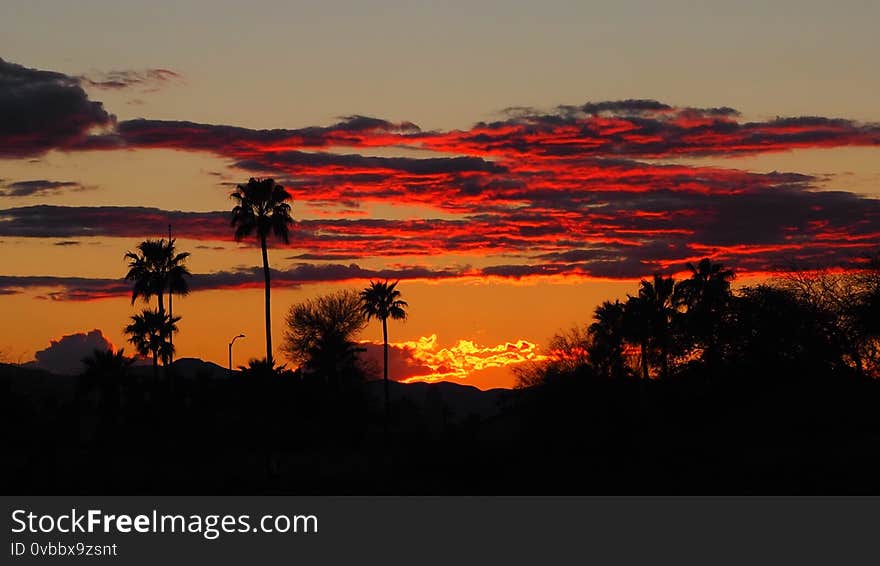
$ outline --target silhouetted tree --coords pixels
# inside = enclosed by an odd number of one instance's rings
[[[675,279],[655,274],[652,281],[641,280],[638,296],[640,315],[646,317],[650,332],[650,339],[648,343],[654,345],[660,364],[662,377],[668,377],[673,335],[673,329],[681,302],[680,296],[676,291]],[[648,354],[652,353],[650,348]]]
[[[285,244],[289,243],[289,231],[293,221],[291,217],[290,195],[285,188],[270,178],[250,178],[247,184],[240,184],[230,196],[236,203],[232,211],[231,225],[235,228],[234,237],[238,242],[255,233],[261,246],[265,291],[265,321],[266,343],[266,361],[271,364],[273,359],[271,329],[270,288],[270,271],[267,252],[267,240],[270,235],[277,237]]]
[[[584,330],[582,326],[575,326],[565,331],[554,334],[549,341],[547,359],[537,362],[528,362],[514,366],[513,371],[516,378],[516,387],[520,389],[538,386],[554,385],[579,374],[592,365],[593,338],[590,332]]]
[[[650,313],[645,300],[640,297],[629,296],[624,306],[623,321],[623,334],[627,342],[638,346],[640,353],[641,380],[648,380],[650,375],[649,368],[649,353],[650,349],[649,344],[652,337],[652,329]]]
[[[153,296],[157,297],[157,311],[160,317],[165,315],[164,296],[166,292],[183,296],[188,294],[190,289],[187,280],[191,275],[185,263],[190,254],[188,252],[176,253],[174,240],[158,239],[160,240],[145,240],[138,245],[136,252],[129,251],[124,256],[129,262],[129,270],[125,277],[127,281],[134,282],[131,299],[132,305],[139,297],[147,303]],[[171,353],[167,349],[162,358],[164,366],[169,364]],[[169,333],[169,342],[171,329],[163,330]]]
[[[126,356],[123,348],[116,351],[110,348],[106,350],[95,349],[91,355],[82,359],[84,369],[80,377],[84,389],[89,390],[97,388],[100,394],[101,404],[107,412],[115,412],[121,405],[121,392],[123,384],[129,377],[130,369],[136,358]]]
[[[583,326],[578,325],[570,328],[566,331],[556,333],[551,338],[548,344],[550,358],[560,367],[568,371],[574,371],[590,363],[590,351],[592,344],[592,337],[589,332],[584,330]]]
[[[605,301],[595,310],[593,323],[589,326],[588,331],[592,339],[588,347],[589,359],[597,373],[611,378],[618,379],[625,377],[627,372],[624,354],[626,346],[625,334],[626,324],[625,305],[619,301]]]
[[[168,339],[168,333],[177,331],[176,324],[181,317],[171,317],[161,312],[145,309],[139,314],[131,316],[131,323],[124,328],[124,333],[130,336],[128,340],[135,348],[138,353],[143,356],[152,356],[154,380],[158,378],[158,361],[161,356],[169,356],[173,351],[173,346]]]
[[[794,370],[807,369],[811,372],[830,371],[843,365],[843,344],[832,334],[828,332],[831,323],[829,313],[815,308],[802,300],[792,290],[766,284],[743,288],[734,299],[724,329],[722,349],[725,365],[758,368],[763,372],[790,373]]]
[[[704,361],[714,361],[719,326],[732,297],[730,283],[734,277],[734,272],[721,264],[711,262],[707,257],[695,264],[687,263],[691,276],[677,284],[680,301],[687,307],[684,331],[688,334],[688,338],[693,345],[702,350]]]
[[[317,374],[338,383],[345,377],[354,378],[360,376],[362,370],[358,366],[358,352],[364,351],[354,342],[354,338],[367,324],[359,293],[350,289],[322,296],[293,305],[286,316],[286,328],[282,347],[289,359],[298,364],[308,373]]]
[[[408,303],[401,299],[401,292],[395,288],[399,281],[390,284],[387,280],[383,282],[371,281],[369,286],[361,292],[362,310],[368,321],[374,318],[381,320],[383,332],[383,373],[385,406],[387,414],[389,399],[388,372],[388,343],[387,322],[388,318],[396,320],[405,320],[407,316],[406,309]]]
[[[288,372],[286,365],[284,364],[277,365],[273,362],[268,361],[264,358],[261,359],[253,358],[248,361],[247,365],[242,365],[238,366],[241,378],[247,381],[260,380],[265,380],[281,376]]]
[[[870,271],[833,272],[826,269],[804,270],[793,269],[772,281],[773,285],[790,293],[801,303],[815,314],[816,319],[823,322],[828,341],[842,344],[847,360],[859,372],[867,371],[872,374],[878,369],[878,353],[877,334],[873,327],[873,295],[877,292]]]

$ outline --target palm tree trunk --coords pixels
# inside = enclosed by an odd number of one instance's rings
[[[170,327],[173,316],[173,295],[171,278],[169,273],[168,283],[169,309],[169,342],[170,346],[168,356],[169,360],[168,363],[173,365],[173,332]],[[173,242],[171,232],[171,226],[169,223],[168,228],[168,233],[169,255],[171,255],[170,252],[173,248]]]
[[[641,348],[641,358],[642,372],[643,380],[647,381],[649,377],[648,365],[647,350],[646,343],[643,341],[640,346]]]
[[[161,329],[161,336],[164,338],[166,334],[166,330],[164,327],[164,318],[165,314],[164,301],[164,296],[163,289],[160,289],[157,295],[158,301],[158,312],[160,317],[163,322],[163,326]],[[163,351],[162,359],[163,367],[166,367],[166,376],[167,378],[167,366],[168,362],[167,355]]]
[[[383,367],[385,410],[386,424],[388,419],[389,405],[389,392],[388,369],[388,346],[387,323],[387,318],[382,318],[383,328]]]
[[[262,233],[260,237],[263,265],[265,288],[265,317],[266,349],[266,359],[271,367],[273,364],[271,336],[271,324],[270,301],[270,273],[268,261],[266,238]]]
[[[153,352],[153,372],[154,382],[159,380],[158,379],[158,353],[155,349]]]
[[[171,328],[173,317],[173,295],[169,286],[168,300],[169,306],[169,329],[168,336],[169,342],[168,363],[169,365],[173,364],[173,331]]]

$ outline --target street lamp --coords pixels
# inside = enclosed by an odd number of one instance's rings
[[[231,341],[228,346],[229,348],[229,368],[230,376],[232,373],[232,351],[233,345],[236,339],[241,338],[245,338],[245,334],[240,334],[234,337],[233,337]]]

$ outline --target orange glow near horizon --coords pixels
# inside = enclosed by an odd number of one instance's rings
[[[398,381],[409,382],[466,381],[472,373],[495,368],[504,368],[529,361],[538,362],[548,358],[539,353],[537,344],[524,340],[489,346],[479,345],[472,340],[459,339],[453,346],[441,348],[438,345],[438,338],[436,334],[426,337],[421,337],[417,340],[389,343],[389,347],[400,350],[416,365],[426,366],[431,372],[398,377]]]

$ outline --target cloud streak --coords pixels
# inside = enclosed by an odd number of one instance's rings
[[[280,288],[295,288],[305,284],[354,281],[374,279],[429,280],[451,279],[469,276],[479,276],[479,271],[464,267],[434,268],[416,265],[400,265],[392,268],[378,269],[365,268],[353,263],[347,264],[320,264],[298,263],[286,269],[275,269],[271,270],[273,287]],[[37,297],[46,300],[67,301],[88,301],[130,296],[132,287],[122,279],[43,276],[0,276],[0,293],[15,294],[24,291],[45,291]],[[196,273],[189,279],[192,292],[218,290],[260,288],[264,285],[262,269],[256,267],[225,270],[208,273]]]
[[[102,72],[91,72],[76,77],[82,85],[103,90],[119,90],[137,88],[147,92],[155,91],[168,84],[182,81],[182,76],[178,73],[164,68],[155,68],[140,70],[118,70]]]
[[[69,181],[54,181],[43,179],[31,180],[5,183],[0,186],[0,197],[17,197],[40,196],[48,196],[70,191],[82,191],[88,188],[77,182]]]

